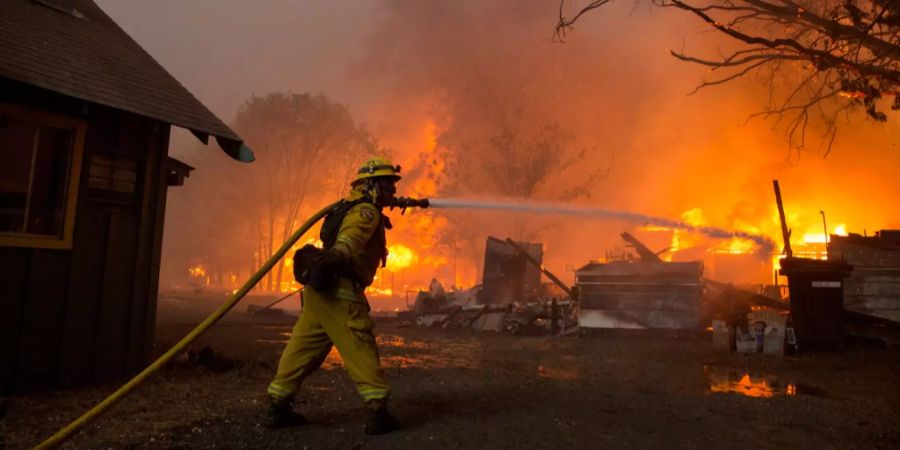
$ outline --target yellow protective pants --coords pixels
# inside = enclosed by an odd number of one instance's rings
[[[302,293],[303,308],[281,357],[276,375],[266,391],[274,400],[291,398],[306,378],[321,366],[334,345],[337,349],[350,376],[354,381],[364,401],[386,399],[390,391],[380,364],[378,350],[373,332],[374,322],[369,316],[369,307],[364,298],[352,301],[325,295],[307,286]]]

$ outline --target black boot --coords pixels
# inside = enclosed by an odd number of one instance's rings
[[[310,423],[302,414],[295,412],[290,399],[272,399],[266,415],[264,426],[272,429],[302,426]]]
[[[388,433],[401,427],[399,420],[390,413],[387,407],[386,400],[372,400],[366,403],[367,415],[367,422],[365,426],[365,433],[371,435],[378,435]]]

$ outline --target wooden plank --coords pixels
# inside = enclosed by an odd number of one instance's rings
[[[144,325],[144,337],[143,362],[148,364],[152,356],[155,333],[156,317],[162,244],[163,238],[168,187],[165,181],[165,177],[161,177],[160,184],[156,201],[153,241],[151,260],[149,271],[150,275],[148,283],[148,297],[146,305],[146,319]],[[159,146],[162,157],[167,157],[169,144],[170,130],[170,125],[163,123],[159,124],[157,145]]]
[[[135,373],[143,367],[145,358],[145,343],[150,289],[152,277],[153,249],[157,216],[156,211],[160,185],[165,186],[164,173],[164,156],[157,147],[156,131],[160,125],[152,121],[144,120],[140,132],[133,135],[143,135],[139,142],[122,144],[141,148],[140,142],[146,142],[146,156],[143,174],[143,181],[140,191],[140,208],[134,267],[134,280],[131,301],[128,335],[128,350],[126,362],[126,372]]]
[[[17,368],[18,352],[20,339],[21,323],[24,309],[28,271],[28,256],[31,250],[26,248],[0,247],[0,278],[0,312],[0,369],[0,394],[11,391]]]
[[[21,335],[15,384],[20,388],[25,389],[54,387],[58,379],[59,359],[68,282],[70,259],[70,252],[63,250],[33,249],[28,262],[29,270],[27,281],[25,305],[21,326]]]
[[[122,377],[126,372],[126,362],[128,347],[130,309],[133,290],[135,247],[138,223],[135,218],[127,214],[113,213],[110,217],[110,223],[107,239],[103,285],[100,303],[96,348],[95,375],[98,380],[107,381]]]
[[[848,291],[858,294],[868,296],[878,296],[893,297],[900,300],[900,282],[871,282],[867,281],[860,284],[853,284],[850,290],[851,286],[848,282]]]
[[[145,336],[144,341],[144,357],[147,363],[152,356],[154,335],[156,331],[156,316],[157,300],[159,296],[159,270],[162,257],[163,225],[165,225],[166,203],[168,196],[168,186],[162,185],[159,190],[160,194],[156,200],[156,220],[153,238],[153,256],[150,268],[150,281],[147,308],[147,320],[144,325]],[[169,134],[172,127],[167,124],[161,123],[158,144],[164,157],[169,155]]]
[[[845,296],[844,307],[853,307],[863,309],[875,309],[896,310],[900,310],[900,298],[893,296],[863,295],[853,295],[851,296]]]
[[[699,278],[702,274],[703,266],[701,262],[628,262],[616,261],[606,264],[593,264],[576,272],[578,279],[589,276],[640,276],[663,277],[673,276],[674,277],[690,277]]]
[[[896,331],[900,331],[900,310],[892,309],[873,309],[867,308],[849,307],[844,310],[845,321],[866,324],[870,326],[877,326]]]
[[[72,255],[72,265],[69,278],[69,292],[66,315],[63,327],[63,340],[60,358],[60,372],[63,376],[59,383],[64,386],[74,386],[86,384],[94,380],[94,374],[99,313],[105,267],[106,245],[109,228],[109,213],[92,206],[85,205],[80,211],[75,233],[75,244]]]
[[[854,266],[862,266],[891,267],[895,268],[900,267],[900,250],[883,246],[881,239],[875,238],[861,238],[863,242],[867,242],[870,244],[853,242],[843,237],[833,236],[831,241],[828,246],[828,253],[829,259],[842,260]]]
[[[582,295],[581,303],[584,308],[599,309],[624,309],[669,311],[678,310],[699,310],[700,300],[699,294],[661,295],[646,295],[631,293],[626,294],[618,293],[594,293]]]

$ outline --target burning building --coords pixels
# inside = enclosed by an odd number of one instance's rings
[[[212,135],[232,158],[251,162],[253,155],[234,132],[206,108],[90,0],[9,0],[0,3],[0,267],[0,391],[82,384],[116,378],[141,369],[152,350],[160,254],[167,188],[180,185],[193,169],[168,156],[170,125],[185,127],[205,143]]]

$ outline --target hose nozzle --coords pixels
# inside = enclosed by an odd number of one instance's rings
[[[399,208],[401,211],[401,215],[405,213],[406,209],[411,207],[428,208],[429,206],[429,199],[419,199],[404,197],[397,197],[393,199],[390,205],[390,209]]]

